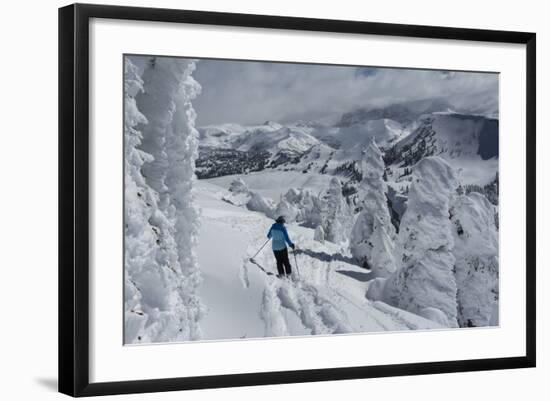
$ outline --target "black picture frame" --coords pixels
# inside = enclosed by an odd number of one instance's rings
[[[74,4],[59,9],[59,307],[59,391],[72,396],[87,396],[227,387],[336,380],[534,367],[536,363],[536,192],[535,171],[536,159],[536,33],[379,23],[258,15],[98,5]],[[527,153],[526,268],[526,354],[518,357],[388,365],[222,375],[95,383],[89,382],[89,195],[89,73],[89,23],[91,18],[150,21],[258,28],[263,28],[393,36],[523,44],[526,48],[526,149]]]

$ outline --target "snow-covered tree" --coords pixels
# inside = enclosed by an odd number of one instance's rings
[[[293,205],[284,198],[279,202],[273,214],[276,217],[280,216],[284,216],[286,221],[290,223],[296,221],[299,213],[299,209]]]
[[[283,198],[287,201],[292,204],[297,204],[302,203],[304,196],[305,195],[307,191],[294,188],[290,188],[285,194]]]
[[[250,200],[251,196],[251,192],[246,183],[240,178],[236,177],[230,184],[229,189],[229,193],[227,193],[221,198],[225,201],[234,205],[239,206],[245,206]]]
[[[324,243],[325,241],[325,234],[322,226],[317,226],[314,232],[314,240],[320,242],[320,243]]]
[[[323,196],[324,203],[322,212],[323,220],[323,228],[325,232],[325,239],[332,242],[337,243],[346,242],[349,238],[349,232],[351,228],[352,220],[352,216],[348,206],[342,194],[342,186],[339,179],[337,177],[333,177],[329,183],[329,187]]]
[[[387,277],[396,270],[394,258],[394,247],[395,229],[392,223],[386,198],[387,186],[383,178],[385,169],[381,151],[373,140],[369,145],[364,154],[363,178],[359,186],[359,200],[362,210],[358,216],[351,232],[350,249],[353,256],[360,265],[371,269],[377,277]]]
[[[456,259],[455,268],[455,276],[458,290],[457,294],[458,310],[458,322],[461,327],[480,326],[486,326],[491,324],[493,311],[498,306],[499,288],[498,284],[499,270],[498,247],[498,234],[494,218],[494,207],[485,196],[479,193],[473,192],[467,195],[458,195],[454,198],[451,209],[453,227],[454,245],[453,253]]]
[[[400,268],[388,278],[384,290],[384,299],[387,303],[423,316],[427,314],[434,315],[434,308],[446,314],[448,327],[457,327],[457,288],[453,271],[455,263],[453,252],[454,243],[452,224],[449,217],[450,201],[458,185],[455,174],[451,166],[440,157],[427,157],[418,162],[414,168],[406,210],[401,220],[398,239]]]
[[[199,322],[204,310],[197,293],[198,288],[202,280],[198,264],[196,252],[200,224],[198,210],[196,206],[193,194],[195,162],[198,157],[198,132],[195,127],[196,113],[191,103],[192,99],[196,98],[201,91],[201,87],[191,74],[196,68],[195,62],[179,59],[173,59],[169,69],[178,77],[178,88],[174,98],[175,108],[166,138],[166,150],[169,166],[165,182],[171,196],[171,200],[174,210],[174,235],[177,246],[179,263],[182,275],[182,281],[178,289],[183,302],[183,307],[179,310],[180,316],[185,322],[187,326],[182,328],[182,334],[185,338],[196,339],[201,337]]]
[[[322,199],[308,190],[304,190],[302,193],[302,197],[300,203],[300,217],[302,225],[306,227],[314,228],[323,224],[323,216],[324,204]]]
[[[241,178],[237,177],[230,184],[229,191],[235,194],[248,193],[250,191],[248,187],[244,181]]]
[[[139,124],[146,124],[147,120],[136,106],[135,97],[137,93],[143,90],[143,82],[139,76],[138,68],[127,58],[125,62],[124,89],[124,109],[125,173],[124,181],[125,185],[125,318],[125,342],[132,342],[145,334],[145,327],[148,321],[148,316],[144,310],[147,310],[147,304],[143,304],[141,290],[136,283],[135,279],[148,270],[160,268],[154,258],[149,257],[158,251],[157,234],[154,227],[148,222],[152,215],[157,198],[156,194],[146,183],[141,171],[143,164],[153,160],[152,156],[144,152],[138,148],[142,140],[142,134],[135,128]]]
[[[150,58],[141,78],[130,60],[126,59],[125,93],[126,187],[125,221],[126,321],[125,341],[130,342],[155,342],[197,339],[201,336],[199,321],[205,311],[197,295],[200,276],[195,253],[198,230],[198,214],[193,205],[192,189],[194,177],[194,165],[197,154],[197,132],[194,127],[195,115],[191,102],[201,88],[191,76],[195,66],[193,61],[181,59],[161,58]]]
[[[268,217],[272,218],[276,217],[274,214],[275,206],[272,200],[263,196],[256,192],[251,191],[250,194],[251,196],[249,200],[246,205],[247,208],[252,211],[256,211],[264,214]]]
[[[305,227],[314,228],[322,224],[324,208],[326,208],[323,202],[319,197],[312,194],[310,190],[306,189],[302,189],[290,188],[281,198],[274,212],[274,216],[285,216],[289,222],[294,221],[298,222]]]
[[[322,224],[323,212],[323,203],[320,198],[307,189],[299,190],[292,188],[284,195],[286,200],[297,208],[297,215],[296,220],[306,227],[314,228]]]

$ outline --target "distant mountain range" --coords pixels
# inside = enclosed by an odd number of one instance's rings
[[[342,176],[343,181],[352,184],[361,178],[362,172],[361,163],[362,153],[373,138],[385,153],[386,164],[396,190],[404,190],[401,177],[407,173],[409,168],[424,157],[438,155],[444,158],[458,171],[464,185],[485,185],[494,180],[498,170],[499,142],[499,122],[496,118],[454,111],[452,105],[442,99],[431,99],[390,105],[384,108],[358,109],[344,114],[336,124],[330,125],[315,122],[300,122],[285,125],[270,121],[254,126],[244,126],[236,124],[224,124],[199,128],[199,155],[196,172],[199,178],[208,178],[259,171],[267,169]]]

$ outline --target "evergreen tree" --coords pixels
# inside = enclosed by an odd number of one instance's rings
[[[298,209],[288,201],[283,198],[279,203],[276,208],[273,214],[273,217],[284,216],[286,221],[290,223],[296,221],[298,214]]]
[[[136,86],[136,81],[142,84],[138,91],[128,90],[126,94],[127,112],[132,112],[134,106],[143,114],[133,126],[129,115],[126,121],[125,132],[139,154],[147,156],[141,161],[127,154],[128,171],[149,190],[141,193],[146,209],[147,223],[141,230],[147,232],[147,225],[153,233],[156,248],[139,256],[127,254],[140,252],[135,238],[139,235],[136,228],[127,224],[126,243],[127,257],[125,266],[128,279],[126,297],[130,296],[139,301],[141,315],[144,319],[139,327],[126,333],[126,341],[131,342],[152,342],[197,339],[201,337],[199,322],[205,310],[197,294],[200,276],[195,252],[199,221],[192,194],[198,134],[194,127],[195,115],[191,102],[201,88],[191,76],[196,64],[192,60],[165,58],[150,58],[139,81],[135,77],[138,69],[130,67],[131,63],[127,58],[128,88]],[[125,207],[127,219],[131,221],[142,206],[127,197]],[[132,319],[132,307],[127,303],[125,318]],[[140,142],[136,142],[133,130],[141,133]]]
[[[158,251],[158,229],[148,222],[154,212],[157,199],[156,193],[146,183],[141,171],[142,165],[153,160],[151,155],[139,149],[142,139],[142,134],[136,128],[138,124],[146,124],[148,119],[138,110],[135,100],[135,95],[143,90],[143,82],[138,72],[138,68],[127,58],[125,62],[124,87],[124,106],[125,174],[124,180],[125,196],[125,255],[124,259],[125,263],[125,343],[135,342],[138,338],[147,336],[146,326],[148,321],[148,305],[145,301],[141,290],[136,282],[145,271],[161,269],[149,255],[155,255]]]
[[[395,263],[393,258],[395,229],[391,222],[386,195],[387,191],[387,186],[384,180],[385,167],[381,151],[373,140],[364,153],[364,163],[363,178],[359,186],[359,200],[362,210],[358,216],[351,232],[350,247],[352,255],[360,265],[371,269],[376,276],[386,277],[395,271]]]
[[[451,210],[451,220],[453,224],[454,247],[452,252],[456,260],[454,272],[457,285],[458,321],[460,327],[487,326],[493,322],[498,325],[498,318],[495,320],[494,311],[498,308],[499,288],[498,283],[499,269],[498,246],[498,234],[494,219],[494,207],[484,195],[474,192],[467,195],[458,195],[454,197]]]
[[[314,240],[319,242],[324,243],[325,241],[325,235],[324,230],[322,226],[317,226],[314,232]]]
[[[429,157],[422,160],[415,166],[406,209],[400,224],[398,241],[399,269],[387,280],[384,290],[384,300],[393,305],[420,315],[433,314],[436,308],[446,316],[448,327],[457,327],[457,288],[453,272],[455,261],[453,253],[454,241],[449,213],[451,199],[455,192],[458,184],[454,171],[450,165],[439,157]]]
[[[342,186],[339,179],[337,177],[333,177],[329,183],[329,187],[323,197],[324,202],[323,213],[323,227],[325,234],[325,239],[335,243],[345,242],[348,238],[347,232],[348,234],[352,220],[352,216],[342,193]]]

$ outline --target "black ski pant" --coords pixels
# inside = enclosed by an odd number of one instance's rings
[[[276,259],[277,265],[278,274],[281,275],[291,275],[291,266],[289,261],[288,252],[287,248],[285,248],[281,250],[273,250]]]

